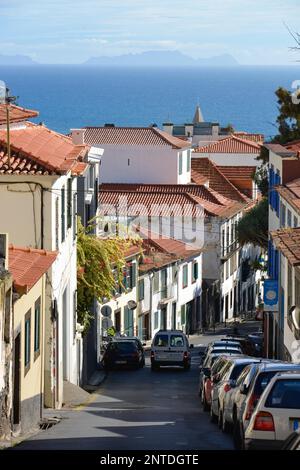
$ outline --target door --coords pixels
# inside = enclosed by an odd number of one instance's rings
[[[20,385],[21,387],[20,378],[20,359],[21,339],[21,335],[20,333],[15,337],[14,348],[15,352],[14,359],[14,378],[13,401],[13,424],[16,425],[20,423]]]
[[[161,328],[162,330],[166,330],[167,328],[167,314],[166,307],[162,307],[164,308],[161,308]]]
[[[186,306],[186,334],[188,335],[192,333],[192,308],[193,302],[188,302]]]
[[[121,332],[121,312],[120,310],[116,310],[114,314],[115,322],[115,324],[114,325],[117,332]]]

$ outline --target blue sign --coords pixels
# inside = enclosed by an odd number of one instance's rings
[[[278,280],[269,279],[264,281],[264,302],[265,306],[268,306],[273,307],[278,304]]]

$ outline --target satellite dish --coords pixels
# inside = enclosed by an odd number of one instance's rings
[[[2,104],[6,103],[6,85],[4,81],[0,80],[0,104]]]
[[[137,308],[137,303],[133,300],[129,300],[127,304],[128,308],[131,310],[133,310]]]
[[[105,330],[106,330],[112,326],[113,324],[112,320],[109,318],[103,318],[101,323],[102,325],[102,329]]]
[[[294,306],[290,308],[290,313],[294,327],[298,330],[300,330],[300,311],[299,307],[295,306]]]
[[[112,313],[112,308],[109,306],[107,305],[105,305],[101,307],[101,313],[103,317],[110,317]]]

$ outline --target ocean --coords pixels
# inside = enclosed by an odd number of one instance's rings
[[[276,134],[277,101],[274,92],[280,86],[291,89],[293,80],[300,80],[300,66],[282,67],[258,67],[246,66],[227,68],[107,68],[80,66],[62,66],[48,66],[8,67],[0,66],[0,79],[5,81],[12,94],[18,96],[18,105],[39,110],[40,115],[36,122],[43,122],[49,127],[62,133],[68,133],[71,128],[102,125],[108,123],[124,126],[148,126],[155,123],[160,127],[164,121],[170,121],[178,124],[192,121],[196,103],[200,104],[205,120],[218,122],[222,125],[232,124],[236,130],[263,133],[268,138]]]

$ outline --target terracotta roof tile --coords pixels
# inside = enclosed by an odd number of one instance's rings
[[[89,164],[85,162],[76,162],[72,169],[72,175],[76,175],[78,176],[83,175],[87,168],[88,168]]]
[[[288,228],[284,229],[281,229],[270,233],[275,245],[278,250],[280,250],[292,265],[296,266],[300,265],[300,228]]]
[[[249,154],[260,154],[261,143],[259,143],[232,135],[216,142],[205,146],[199,147],[194,150],[197,153],[231,153],[244,154],[242,153]]]
[[[10,245],[9,248],[9,271],[12,273],[15,289],[22,294],[27,293],[36,283],[42,276],[43,274],[47,272],[55,260],[58,253],[38,249],[17,247]]]
[[[117,211],[119,215],[146,216],[151,216],[155,217],[162,216],[169,217],[173,215],[180,218],[183,214],[190,217],[217,215],[226,215],[226,211],[230,210],[238,210],[245,204],[227,198],[213,190],[201,185],[163,185],[155,184],[151,185],[147,184],[101,184],[99,190],[99,207],[100,213],[106,214]]]
[[[27,119],[37,117],[40,113],[37,111],[24,108],[14,105],[10,105],[9,114],[10,122],[17,122],[26,121]],[[4,104],[0,104],[0,125],[5,124],[6,124],[6,105]]]
[[[59,174],[68,172],[78,160],[82,160],[88,151],[89,146],[83,145],[74,145],[70,138],[49,129],[42,125],[37,125],[27,122],[25,128],[14,130],[10,132],[11,150],[15,153],[19,153],[48,170]],[[0,130],[0,148],[6,148],[7,140],[6,130]]]
[[[86,143],[90,145],[98,144],[105,145],[131,145],[154,146],[170,146],[173,148],[186,148],[191,146],[191,143],[175,137],[155,127],[110,127],[87,127],[84,136]]]
[[[288,183],[284,186],[280,185],[276,187],[277,192],[279,193],[282,198],[286,201],[299,213],[300,211],[300,179],[296,179]]]
[[[48,175],[54,173],[43,165],[39,163],[37,163],[33,160],[17,152],[12,152],[10,160],[10,165],[8,165],[8,158],[6,150],[0,144],[0,175],[7,174],[17,174],[22,175],[26,174],[31,175]]]
[[[237,201],[246,201],[246,196],[239,191],[226,177],[214,163],[210,159],[203,157],[199,158],[192,158],[191,164],[192,174],[192,180],[196,183],[201,182],[201,178],[205,177],[208,182],[210,188],[228,198]]]
[[[264,138],[265,138],[263,134],[258,134],[243,132],[234,132],[233,135],[237,137],[239,137],[246,140],[255,142],[263,144],[262,143],[264,142]]]
[[[217,166],[217,167],[224,176],[230,180],[238,179],[241,180],[252,180],[252,177],[257,167],[253,166],[219,166],[221,165]]]

